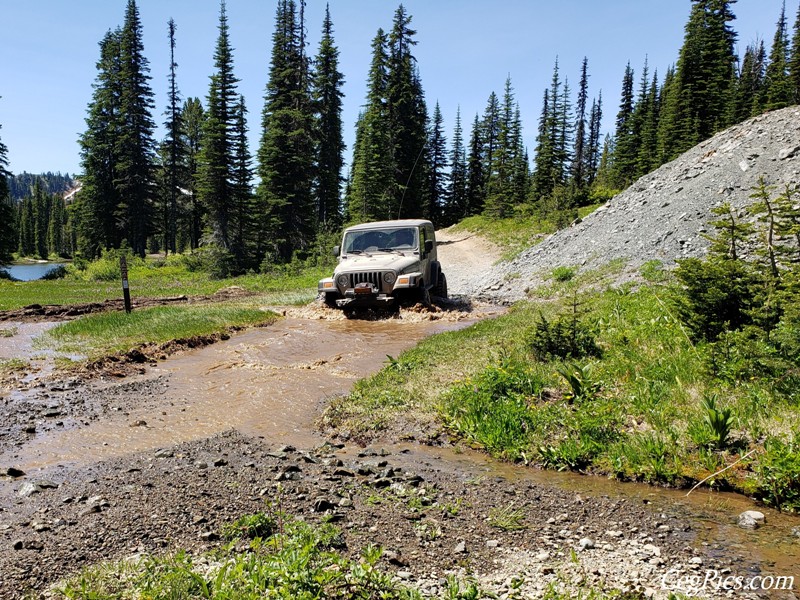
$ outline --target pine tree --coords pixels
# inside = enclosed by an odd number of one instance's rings
[[[600,159],[600,141],[602,117],[602,92],[599,92],[597,98],[593,100],[589,122],[589,130],[587,144],[587,149],[585,153],[586,163],[584,170],[586,174],[586,181],[589,186],[593,184],[595,180]]]
[[[487,199],[490,192],[489,188],[491,179],[495,169],[495,162],[497,158],[497,151],[499,143],[500,127],[500,104],[495,92],[490,93],[481,123],[481,138],[483,143],[482,154],[483,160],[482,169],[484,177],[483,186],[484,197],[481,202],[485,209]]]
[[[763,41],[748,44],[739,70],[732,108],[732,121],[738,123],[763,112],[765,95],[765,84],[766,56]]]
[[[16,234],[14,224],[14,212],[9,189],[8,180],[11,175],[7,169],[7,148],[0,139],[0,266],[11,261],[12,255],[17,246]]]
[[[343,154],[345,149],[342,130],[342,93],[341,88],[344,82],[343,75],[338,71],[339,52],[333,41],[333,28],[328,5],[326,10],[321,39],[315,62],[316,69],[313,88],[314,101],[318,119],[316,160],[317,164],[315,191],[317,207],[317,217],[320,227],[324,229],[334,228],[341,224],[343,215],[340,204],[340,198],[342,183]]]
[[[116,141],[119,123],[121,87],[120,82],[120,43],[121,31],[117,29],[106,34],[100,44],[100,58],[97,64],[98,75],[93,86],[94,90],[86,119],[87,129],[80,138],[83,187],[77,198],[75,211],[79,253],[88,258],[99,256],[102,249],[118,247],[122,239],[115,220],[115,212],[119,203],[119,191],[116,184],[119,159]]]
[[[64,231],[66,223],[66,212],[64,200],[62,196],[58,194],[52,194],[50,202],[51,211],[50,209],[47,233],[47,241],[49,253],[57,256],[66,256],[69,254],[66,247]]]
[[[235,108],[236,122],[233,153],[234,162],[233,167],[233,187],[234,229],[232,237],[232,252],[239,268],[259,266],[251,259],[248,266],[248,258],[261,240],[255,240],[256,223],[255,212],[256,207],[251,186],[253,171],[251,166],[252,158],[248,148],[247,132],[248,132],[246,116],[247,112],[244,97],[241,95]]]
[[[416,42],[414,38],[417,32],[409,27],[412,19],[401,4],[394,14],[393,25],[388,37],[388,85],[387,92],[390,127],[389,128],[394,152],[395,194],[391,212],[400,217],[417,217],[424,213],[426,189],[426,173],[430,173],[430,165],[426,164],[427,122],[427,113],[422,86],[416,66],[416,61],[411,51]]]
[[[446,199],[442,219],[442,226],[448,226],[468,216],[467,175],[467,166],[460,112],[459,106],[456,116],[449,160],[451,168],[445,195]]]
[[[128,0],[125,19],[119,40],[120,64],[119,79],[120,83],[119,116],[115,142],[117,158],[114,183],[118,193],[118,203],[115,215],[123,236],[128,242],[133,252],[143,257],[147,249],[147,238],[151,230],[152,200],[154,193],[154,170],[155,142],[153,136],[155,125],[151,116],[153,105],[153,93],[149,85],[149,66],[143,50],[141,22],[135,0]]]
[[[395,195],[394,149],[390,133],[390,119],[388,105],[388,60],[387,39],[383,30],[379,29],[372,42],[372,59],[368,79],[367,101],[365,110],[358,119],[353,157],[350,187],[346,202],[348,219],[352,221],[365,221],[379,219],[391,219],[395,215],[393,203]]]
[[[789,62],[788,66],[790,86],[792,91],[792,103],[800,103],[800,6],[799,6],[794,25],[791,46]]]
[[[50,198],[37,179],[33,189],[33,230],[34,248],[36,256],[45,260],[48,258],[48,230],[50,207]]]
[[[170,50],[170,62],[168,84],[169,88],[168,105],[166,111],[167,119],[164,124],[167,134],[164,144],[162,168],[163,172],[162,178],[163,184],[161,192],[163,196],[162,217],[161,224],[165,253],[177,251],[177,237],[180,188],[186,177],[181,171],[185,163],[185,156],[186,150],[183,144],[181,104],[180,94],[177,87],[175,53],[175,44],[176,24],[171,18],[168,23],[168,30]]]
[[[34,202],[33,197],[29,196],[20,201],[19,208],[20,213],[18,223],[19,236],[18,253],[22,256],[34,256],[36,253],[36,224]]]
[[[736,57],[734,51],[736,35],[728,23],[735,19],[731,6],[736,0],[694,0],[686,27],[684,41],[680,51],[674,78],[666,92],[660,135],[659,147],[662,151],[662,162],[674,159],[680,154],[729,125],[731,104],[736,76]]]
[[[637,177],[641,177],[659,166],[658,161],[658,134],[660,110],[660,96],[658,84],[658,75],[657,70],[653,76],[646,94],[643,97],[643,105],[637,117],[640,121],[639,128],[639,142],[637,158]]]
[[[206,212],[206,229],[208,240],[226,251],[230,251],[234,200],[234,157],[237,95],[236,88],[238,81],[233,72],[233,55],[230,43],[225,1],[220,2],[219,31],[214,57],[216,70],[210,79],[206,113],[203,123],[203,133],[199,158],[197,194]]]
[[[505,85],[503,101],[499,114],[497,140],[493,159],[490,164],[492,169],[488,176],[487,190],[484,211],[488,216],[495,218],[503,218],[510,215],[515,201],[515,175],[519,165],[518,160],[522,153],[519,117],[515,101],[510,77],[507,77]]]
[[[573,186],[579,190],[586,188],[586,180],[587,124],[586,119],[588,96],[588,58],[583,58],[576,108],[575,131],[570,176]]]
[[[784,2],[776,28],[765,74],[765,88],[766,99],[765,106],[766,110],[773,110],[788,106],[793,101],[793,91],[791,87],[788,70],[789,52],[789,45],[785,12],[785,2]]]
[[[483,151],[485,146],[482,137],[482,127],[478,116],[476,113],[473,123],[471,132],[467,162],[465,210],[464,216],[471,216],[479,214],[483,211],[485,196],[485,175],[483,167],[484,163]]]
[[[205,118],[205,112],[199,98],[189,98],[184,102],[181,112],[181,145],[185,150],[184,163],[181,172],[184,177],[181,183],[187,193],[188,199],[188,207],[180,213],[184,215],[185,221],[180,229],[180,237],[187,239],[191,250],[195,250],[199,247],[203,224],[206,215],[205,206],[198,197],[198,185],[200,174],[200,166],[202,142]]]
[[[634,73],[629,62],[626,67],[623,79],[620,103],[615,125],[613,163],[613,177],[614,187],[619,188],[627,187],[634,179],[636,175],[637,145],[636,131],[634,127]]]
[[[430,164],[427,198],[427,204],[423,212],[423,216],[431,220],[437,225],[441,223],[444,211],[446,192],[448,185],[448,172],[449,162],[446,147],[447,143],[443,130],[443,116],[438,102],[435,103],[427,148],[430,154]]]
[[[266,214],[265,228],[269,235],[273,256],[287,263],[296,251],[308,248],[315,237],[318,211],[312,194],[315,156],[314,133],[316,125],[311,98],[309,64],[305,51],[305,34],[303,18],[303,3],[301,0],[299,15],[294,0],[280,0],[276,15],[276,25],[273,37],[272,59],[262,115],[262,131],[257,170],[260,180],[257,194]]]

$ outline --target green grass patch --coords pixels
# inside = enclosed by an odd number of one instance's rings
[[[300,304],[308,302],[316,296],[318,279],[330,275],[330,269],[320,268],[287,269],[267,274],[251,274],[221,279],[212,278],[209,273],[191,268],[191,263],[182,262],[179,256],[168,259],[146,260],[136,259],[129,261],[129,284],[132,298],[159,298],[183,295],[190,296],[212,295],[225,287],[238,286],[251,293],[261,295],[263,303],[276,304]],[[83,270],[72,264],[66,277],[51,281],[37,280],[26,282],[13,282],[0,279],[0,310],[16,309],[33,304],[50,305],[63,305],[99,302],[108,299],[122,299],[122,290],[118,262],[106,258],[87,265]]]
[[[750,377],[744,380],[713,376],[718,350],[707,343],[691,343],[683,324],[676,318],[669,299],[675,288],[656,284],[579,294],[581,280],[593,289],[599,279],[596,274],[581,275],[550,290],[554,294],[541,302],[516,305],[507,315],[462,330],[433,336],[395,359],[377,375],[357,383],[352,394],[333,403],[324,417],[329,423],[367,438],[386,426],[404,430],[404,421],[439,422],[470,444],[503,459],[523,461],[554,469],[580,471],[660,484],[690,485],[730,465],[734,467],[710,479],[707,485],[746,492],[785,510],[800,510],[800,417],[796,408],[800,390],[789,385],[788,378]],[[737,462],[749,450],[756,451],[749,459]]]
[[[181,306],[162,306],[126,312],[110,312],[93,314],[55,327],[42,336],[37,342],[43,346],[52,347],[61,352],[82,354],[91,359],[129,350],[147,343],[158,343],[219,333],[235,328],[265,324],[275,319],[274,313],[254,308],[223,304]]]

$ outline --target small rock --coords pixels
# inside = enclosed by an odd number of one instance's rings
[[[689,560],[689,563],[693,565],[702,565],[704,560],[700,557],[695,556]]]
[[[324,498],[317,498],[314,503],[313,508],[314,512],[325,512],[329,510],[333,510],[336,506],[328,500]]]
[[[461,541],[454,547],[453,552],[457,554],[461,554],[466,553],[467,550],[465,541]]]
[[[756,529],[764,524],[765,524],[765,515],[759,511],[748,510],[740,514],[738,518],[738,524],[741,528],[750,529]]]
[[[22,550],[25,543],[21,540],[16,540],[13,544],[13,549],[16,550]]]
[[[389,550],[384,550],[383,557],[391,564],[402,567],[407,566],[407,562],[403,559],[400,553],[395,551]]]
[[[292,453],[296,451],[295,447],[291,445],[282,445],[278,450],[278,452],[285,453]]]
[[[411,573],[408,571],[398,571],[397,574],[398,577],[403,580],[407,580],[411,579]]]
[[[492,549],[496,549],[499,545],[499,541],[497,540],[487,540],[486,543],[486,547]]]
[[[166,449],[160,449],[155,452],[155,458],[161,459],[170,458],[174,456],[174,454],[172,450]]]
[[[41,492],[41,488],[37,485],[32,482],[25,482],[18,491],[18,495],[21,497],[29,497],[34,494]]]
[[[800,538],[800,526],[796,526],[792,528],[792,533],[795,537]]]
[[[213,461],[212,466],[217,467],[226,466],[228,464],[227,460],[221,458]]]
[[[579,547],[582,551],[593,549],[595,548],[595,544],[593,540],[589,538],[581,538],[578,543]]]
[[[219,539],[219,535],[215,532],[211,531],[207,531],[200,534],[200,538],[205,541],[214,541]]]
[[[344,468],[338,468],[333,472],[334,476],[345,477],[354,477],[355,473],[352,471],[348,469]]]
[[[25,472],[17,468],[13,467],[8,467],[3,474],[9,477],[13,477],[15,478],[24,476]]]

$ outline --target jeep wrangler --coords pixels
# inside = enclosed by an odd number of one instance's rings
[[[347,228],[344,232],[341,246],[334,247],[334,254],[340,259],[332,277],[319,280],[318,290],[326,304],[331,307],[350,309],[362,306],[391,306],[399,302],[421,302],[426,305],[430,304],[430,295],[447,299],[447,285],[445,276],[437,259],[437,250],[433,224],[426,220],[397,220],[366,223]]]

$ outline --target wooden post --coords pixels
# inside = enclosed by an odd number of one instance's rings
[[[120,256],[120,268],[121,272],[124,303],[126,313],[130,313],[132,309],[130,295],[128,276],[127,264],[125,255],[124,254]]]

